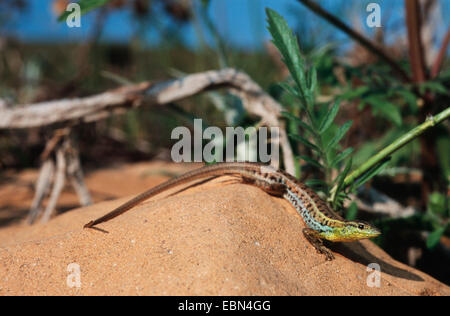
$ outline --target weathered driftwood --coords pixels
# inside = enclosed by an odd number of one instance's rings
[[[51,218],[56,208],[57,203],[66,182],[67,177],[79,197],[81,205],[85,206],[92,203],[89,192],[85,184],[78,153],[71,138],[70,132],[70,128],[65,128],[56,130],[52,139],[47,142],[47,145],[41,157],[43,161],[36,186],[35,194],[29,214],[28,219],[28,223],[32,224],[37,220],[42,213],[41,221],[46,222]],[[42,205],[45,198],[51,190],[47,206],[44,211]],[[54,160],[56,160],[56,171],[55,164]]]
[[[0,108],[0,128],[26,128],[43,126],[75,120],[88,121],[97,120],[98,114],[120,108],[126,108],[132,106],[138,106],[142,104],[151,105],[162,105],[180,100],[207,90],[225,87],[241,93],[253,101],[258,100],[258,104],[254,103],[252,107],[247,109],[248,112],[274,123],[273,114],[278,115],[281,109],[280,105],[267,94],[246,74],[233,69],[226,69],[217,71],[210,71],[188,75],[182,78],[152,84],[148,82],[125,86],[99,94],[82,98],[77,98],[58,100],[25,105]]]
[[[359,210],[380,215],[388,216],[390,218],[397,218],[408,217],[418,212],[414,207],[410,206],[406,207],[402,206],[399,202],[395,200],[383,193],[373,188],[362,187],[358,189],[358,194],[355,195],[351,195],[353,201],[355,201],[357,205]],[[345,203],[346,208],[350,205],[349,201]]]
[[[232,93],[240,97],[247,112],[261,120],[260,126],[279,127],[280,144],[284,165],[287,172],[294,174],[295,170],[293,154],[283,124],[279,119],[282,106],[263,90],[245,73],[232,69],[223,69],[192,74],[178,79],[154,83],[146,82],[134,85],[128,85],[92,96],[43,102],[18,106],[6,106],[0,107],[0,129],[20,129],[46,126],[65,127],[85,122],[91,122],[105,118],[112,114],[119,114],[124,112],[128,109],[144,105],[149,106],[162,106],[212,89],[226,88]],[[81,204],[85,205],[90,203],[90,198],[86,187],[83,181],[82,172],[77,153],[74,155],[69,152],[76,149],[70,143],[70,138],[67,134],[61,142],[56,132],[54,139],[49,141],[43,154],[43,163],[36,188],[36,194],[30,212],[29,221],[34,222],[42,210],[42,202],[53,184],[49,202],[42,218],[45,222],[52,214],[67,177],[69,178],[79,196]],[[53,161],[52,154],[56,157],[56,169]],[[274,165],[278,166],[280,161],[271,161]]]
[[[224,69],[216,71],[209,71],[188,75],[182,78],[152,84],[148,82],[123,87],[88,97],[58,100],[18,106],[0,108],[0,129],[8,129],[27,128],[66,123],[89,122],[101,119],[117,111],[122,112],[128,108],[135,107],[145,104],[154,106],[163,105],[189,97],[207,90],[222,88],[229,88],[231,92],[242,98],[244,106],[249,114],[260,118],[264,125],[280,127],[280,146],[283,152],[285,169],[289,172],[294,173],[294,162],[291,148],[284,129],[279,119],[281,105],[268,95],[245,73],[232,69]]]
[[[29,213],[28,219],[28,223],[31,224],[35,222],[39,215],[42,211],[42,205],[43,201],[47,194],[50,189],[54,175],[54,164],[53,160],[49,159],[45,160],[41,166],[38,179],[36,184],[34,197]]]

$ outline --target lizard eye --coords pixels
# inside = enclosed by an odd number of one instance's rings
[[[359,224],[358,227],[358,229],[362,229],[360,230],[364,229],[364,225],[363,224]]]

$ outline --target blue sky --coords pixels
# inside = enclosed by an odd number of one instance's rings
[[[269,37],[266,27],[264,8],[269,7],[277,11],[286,18],[289,24],[294,28],[301,28],[305,32],[304,36],[313,39],[329,41],[331,35],[333,40],[345,39],[344,35],[335,31],[325,22],[307,10],[295,0],[211,0],[209,15],[216,25],[220,33],[228,44],[243,48],[259,48]],[[88,37],[92,30],[96,12],[87,14],[81,18],[82,28],[68,28],[66,24],[57,22],[51,8],[53,0],[26,0],[29,8],[19,16],[13,16],[3,31],[24,41],[48,41],[52,42],[65,41],[83,41]],[[130,10],[119,10],[110,14],[104,27],[101,39],[105,41],[114,41],[127,42],[135,33],[139,26]],[[352,16],[351,21],[345,21],[349,24],[359,23],[364,26],[365,16],[367,16],[364,5],[370,1],[352,0],[323,0],[319,2],[331,12],[338,15],[342,18]],[[399,31],[394,23],[403,22],[403,1],[381,0],[376,2],[381,5],[383,17],[390,28]],[[175,26],[180,33],[184,43],[190,47],[195,47],[198,43],[198,36],[192,24],[188,24],[182,27]],[[156,31],[157,26],[153,24],[146,27],[145,38],[150,45],[157,45],[161,42],[160,32]],[[170,21],[162,13],[158,19],[158,25],[163,26],[172,25]],[[206,36],[208,43],[213,43],[205,27],[201,27]],[[448,12],[448,5],[444,2],[445,11]],[[448,26],[448,22],[444,21],[447,25],[442,26],[443,31]],[[369,32],[372,30],[364,29]]]
[[[264,11],[264,7],[270,7],[285,15],[291,0],[212,0],[210,15],[216,22],[221,34],[232,43],[243,47],[257,45],[266,36]],[[89,13],[81,18],[81,28],[68,28],[66,24],[57,22],[52,10],[52,0],[28,0],[28,9],[19,16],[14,17],[13,21],[8,24],[7,32],[25,41],[79,41],[87,38],[92,30],[96,13]],[[133,34],[138,26],[130,10],[117,10],[109,14],[102,36],[102,40],[115,41],[127,41]],[[188,46],[193,46],[198,42],[194,27],[189,24],[182,27],[182,36]],[[153,44],[157,43],[160,39],[157,31],[153,32],[150,26],[147,35],[148,41]],[[171,22],[162,15],[160,23],[166,25]],[[254,38],[255,29],[260,38]]]

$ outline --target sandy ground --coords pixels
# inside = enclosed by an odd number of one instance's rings
[[[450,295],[450,288],[427,275],[394,260],[370,241],[331,245],[337,259],[328,262],[310,246],[300,233],[304,224],[296,212],[285,200],[273,197],[252,186],[235,183],[228,178],[222,178],[181,191],[176,189],[161,195],[106,223],[99,225],[99,230],[83,229],[83,224],[109,211],[131,196],[167,179],[167,172],[178,174],[187,167],[152,163],[111,168],[87,174],[87,183],[97,203],[89,207],[71,210],[57,216],[48,223],[26,226],[20,222],[32,197],[32,182],[36,176],[36,171],[28,171],[3,181],[0,190],[0,277],[0,295],[270,295]],[[75,195],[68,189],[61,200],[60,209],[70,208],[77,204]],[[379,266],[382,271],[379,275],[366,268],[371,263]],[[124,198],[102,202],[119,196]]]

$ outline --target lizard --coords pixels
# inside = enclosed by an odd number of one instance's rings
[[[171,179],[136,196],[105,215],[84,225],[84,228],[90,228],[120,215],[146,200],[173,187],[200,179],[205,179],[228,175],[240,177],[243,183],[253,185],[272,195],[284,198],[290,203],[301,216],[307,227],[302,230],[304,237],[314,247],[318,253],[324,254],[327,260],[333,260],[335,255],[324,245],[323,240],[335,242],[350,242],[380,236],[380,230],[366,222],[345,220],[335,212],[310,188],[288,173],[265,164],[248,162],[225,162],[205,166]]]

